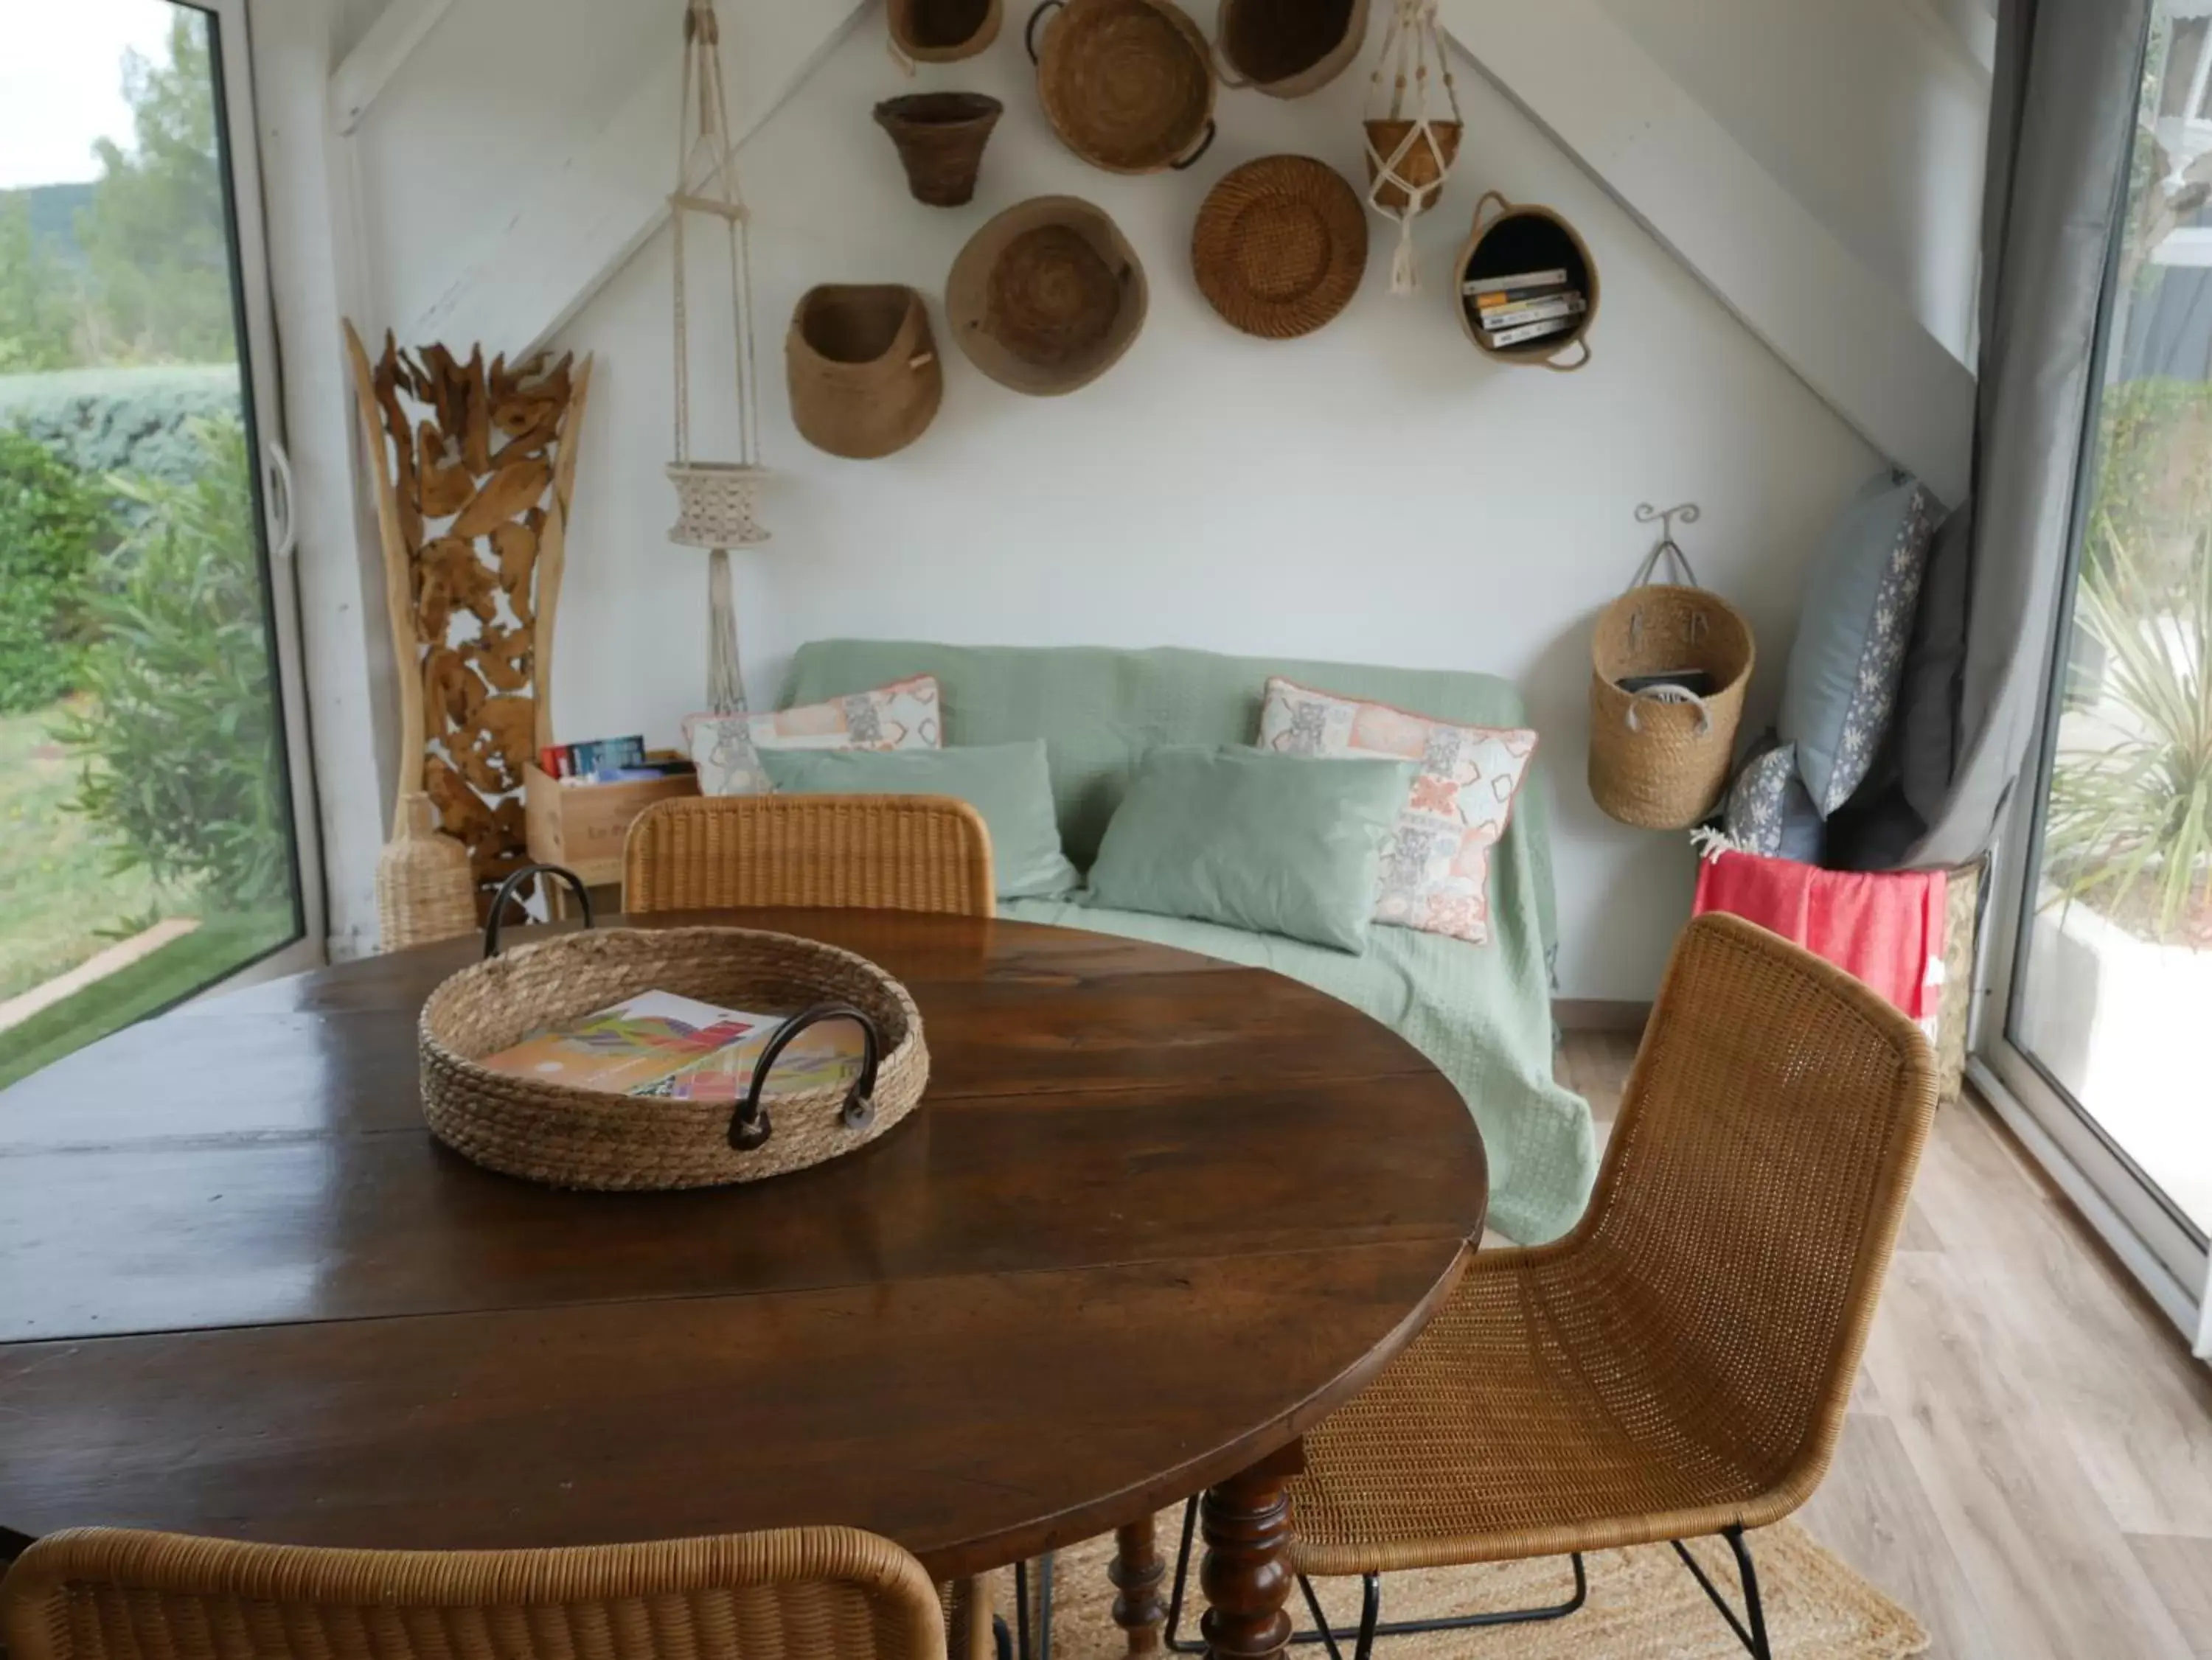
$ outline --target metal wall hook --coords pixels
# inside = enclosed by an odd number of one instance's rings
[[[1662,540],[1670,542],[1674,541],[1674,524],[1678,518],[1684,525],[1697,523],[1701,516],[1699,506],[1693,502],[1685,502],[1667,509],[1659,509],[1649,503],[1639,503],[1635,509],[1635,519],[1641,524],[1660,524],[1662,527]]]

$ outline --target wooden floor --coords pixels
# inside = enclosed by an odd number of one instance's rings
[[[2177,1330],[2142,1300],[1985,1108],[1971,1102],[1942,1110],[1888,1281],[1836,1467],[1801,1518],[1819,1538],[1917,1614],[1931,1632],[1937,1660],[2212,1660],[2212,1372],[2190,1358]],[[1569,1034],[1559,1072],[1609,1124],[1633,1053],[1632,1036],[1579,1032]]]

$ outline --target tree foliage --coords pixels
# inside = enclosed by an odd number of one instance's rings
[[[34,237],[28,199],[16,193],[0,195],[0,375],[65,368],[76,362],[71,288],[68,274]]]
[[[103,490],[34,439],[15,428],[0,427],[0,713],[45,707],[76,688],[84,648],[84,592],[97,558],[111,537],[108,500]]]
[[[82,680],[91,703],[62,733],[85,760],[78,805],[105,833],[123,865],[143,867],[166,885],[199,885],[223,904],[246,907],[287,899],[291,883],[275,699],[246,449],[240,423],[231,420],[194,423],[206,459],[193,483],[117,479],[117,486],[144,511],[143,525],[107,559],[107,588],[89,602],[98,641],[88,651]]]
[[[133,144],[129,149],[105,138],[95,147],[102,173],[79,227],[96,300],[88,324],[88,361],[218,362],[235,356],[228,248],[207,23],[197,12],[180,7],[171,25],[166,64],[126,51],[123,62],[124,94],[133,113]]]

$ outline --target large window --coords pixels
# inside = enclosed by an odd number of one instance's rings
[[[295,827],[306,824],[288,566],[270,557],[264,484],[281,469],[241,0],[0,1],[0,1069],[1,1085],[128,1022],[261,964],[291,964],[319,948],[313,860]]]
[[[2212,1209],[2212,126],[2198,118],[2212,57],[2203,0],[2173,0],[2156,15],[2148,47],[2122,231],[2112,256],[2073,557],[2019,892],[2016,941],[1996,1057],[2002,1075],[2182,1287],[2201,1286]]]

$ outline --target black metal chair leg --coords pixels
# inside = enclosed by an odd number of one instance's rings
[[[1052,1615],[1055,1555],[1048,1551],[1037,1559],[1037,1614],[1034,1653],[1029,1611],[1028,1562],[1018,1562],[1014,1567],[1015,1580],[1017,1641],[1020,1660],[1052,1660]]]
[[[1006,1622],[1003,1617],[994,1614],[993,1620],[994,1650],[997,1660],[1014,1660],[1014,1647],[1011,1633]]]
[[[1741,1526],[1723,1529],[1721,1536],[1729,1542],[1737,1564],[1745,1601],[1745,1615],[1740,1617],[1681,1541],[1671,1542],[1673,1548],[1747,1652],[1756,1660],[1773,1660],[1763,1612],[1763,1601],[1752,1555]]]
[[[1301,1574],[1299,1581],[1315,1621],[1314,1629],[1295,1632],[1289,1640],[1291,1645],[1324,1644],[1332,1660],[1341,1660],[1338,1639],[1357,1639],[1354,1660],[1365,1660],[1376,1638],[1539,1622],[1562,1618],[1580,1610],[1588,1598],[1587,1566],[1580,1552],[1570,1555],[1574,1590],[1566,1600],[1550,1606],[1388,1622],[1377,1621],[1368,1630],[1367,1620],[1379,1615],[1380,1576],[1365,1576],[1361,1627],[1328,1627],[1310,1582]],[[1177,1637],[1195,1534],[1196,1499],[1187,1501],[1163,1639],[1165,1650],[1176,1655],[1203,1654],[1205,1643]]]

